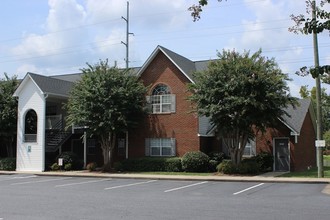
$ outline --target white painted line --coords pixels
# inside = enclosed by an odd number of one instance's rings
[[[240,191],[233,193],[233,195],[237,195],[244,192],[252,189],[260,186],[264,185],[264,183],[259,183],[261,184],[258,184],[254,186],[250,187]]]
[[[0,182],[4,181],[8,181],[12,180],[21,179],[34,178],[38,176],[32,175],[34,176],[29,176],[17,177],[13,177],[5,179],[0,180]]]
[[[208,182],[206,181],[202,182],[200,182],[193,184],[188,185],[176,188],[171,189],[164,191],[165,193],[178,190],[194,186],[204,184]]]
[[[38,177],[36,175],[32,175],[30,176],[25,176],[19,177],[21,176],[17,177],[13,177],[12,179],[20,179],[33,178]]]
[[[107,190],[113,189],[126,187],[138,185],[145,184],[157,181],[158,180],[149,180],[151,181],[141,182],[130,184],[122,185],[106,188],[104,189]]]
[[[71,177],[66,177],[68,178],[63,178],[49,179],[37,181],[32,181],[26,182],[14,183],[10,185],[21,185],[35,183],[40,183],[47,182],[56,181],[68,179],[73,178]]]
[[[110,180],[110,178],[106,178],[108,179],[101,179],[88,181],[75,183],[71,183],[59,185],[54,186],[56,187],[63,187],[76,185],[80,185],[84,184],[93,183],[105,181]]]

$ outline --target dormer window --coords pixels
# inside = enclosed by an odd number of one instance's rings
[[[156,114],[159,113],[170,113],[175,112],[175,95],[171,93],[169,87],[163,84],[159,84],[152,89],[152,94],[151,96],[147,96],[147,99],[151,112]]]

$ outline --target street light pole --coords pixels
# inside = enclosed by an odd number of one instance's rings
[[[315,79],[316,85],[316,107],[317,127],[317,140],[322,140],[322,121],[321,100],[321,86],[319,70],[319,61],[318,42],[316,26],[317,25],[314,25],[313,34],[313,39],[314,57],[315,75],[316,75]],[[318,178],[320,178],[324,177],[323,166],[323,148],[319,146],[317,146],[317,158],[318,174]],[[312,20],[316,22],[316,4],[315,0],[313,0],[312,3]]]

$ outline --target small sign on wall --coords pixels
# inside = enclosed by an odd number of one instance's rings
[[[59,166],[63,166],[63,158],[58,158],[58,164]]]
[[[27,152],[30,153],[31,153],[31,146],[28,146],[27,148]]]
[[[315,142],[315,146],[318,147],[325,147],[325,144],[326,146],[325,140],[316,140]]]

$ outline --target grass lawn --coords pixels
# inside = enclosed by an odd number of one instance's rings
[[[318,169],[316,168],[312,168],[312,169],[305,171],[297,172],[293,172],[281,175],[280,177],[302,177],[313,178],[317,178],[318,176]],[[330,167],[324,167],[324,177],[326,178],[330,178]]]

